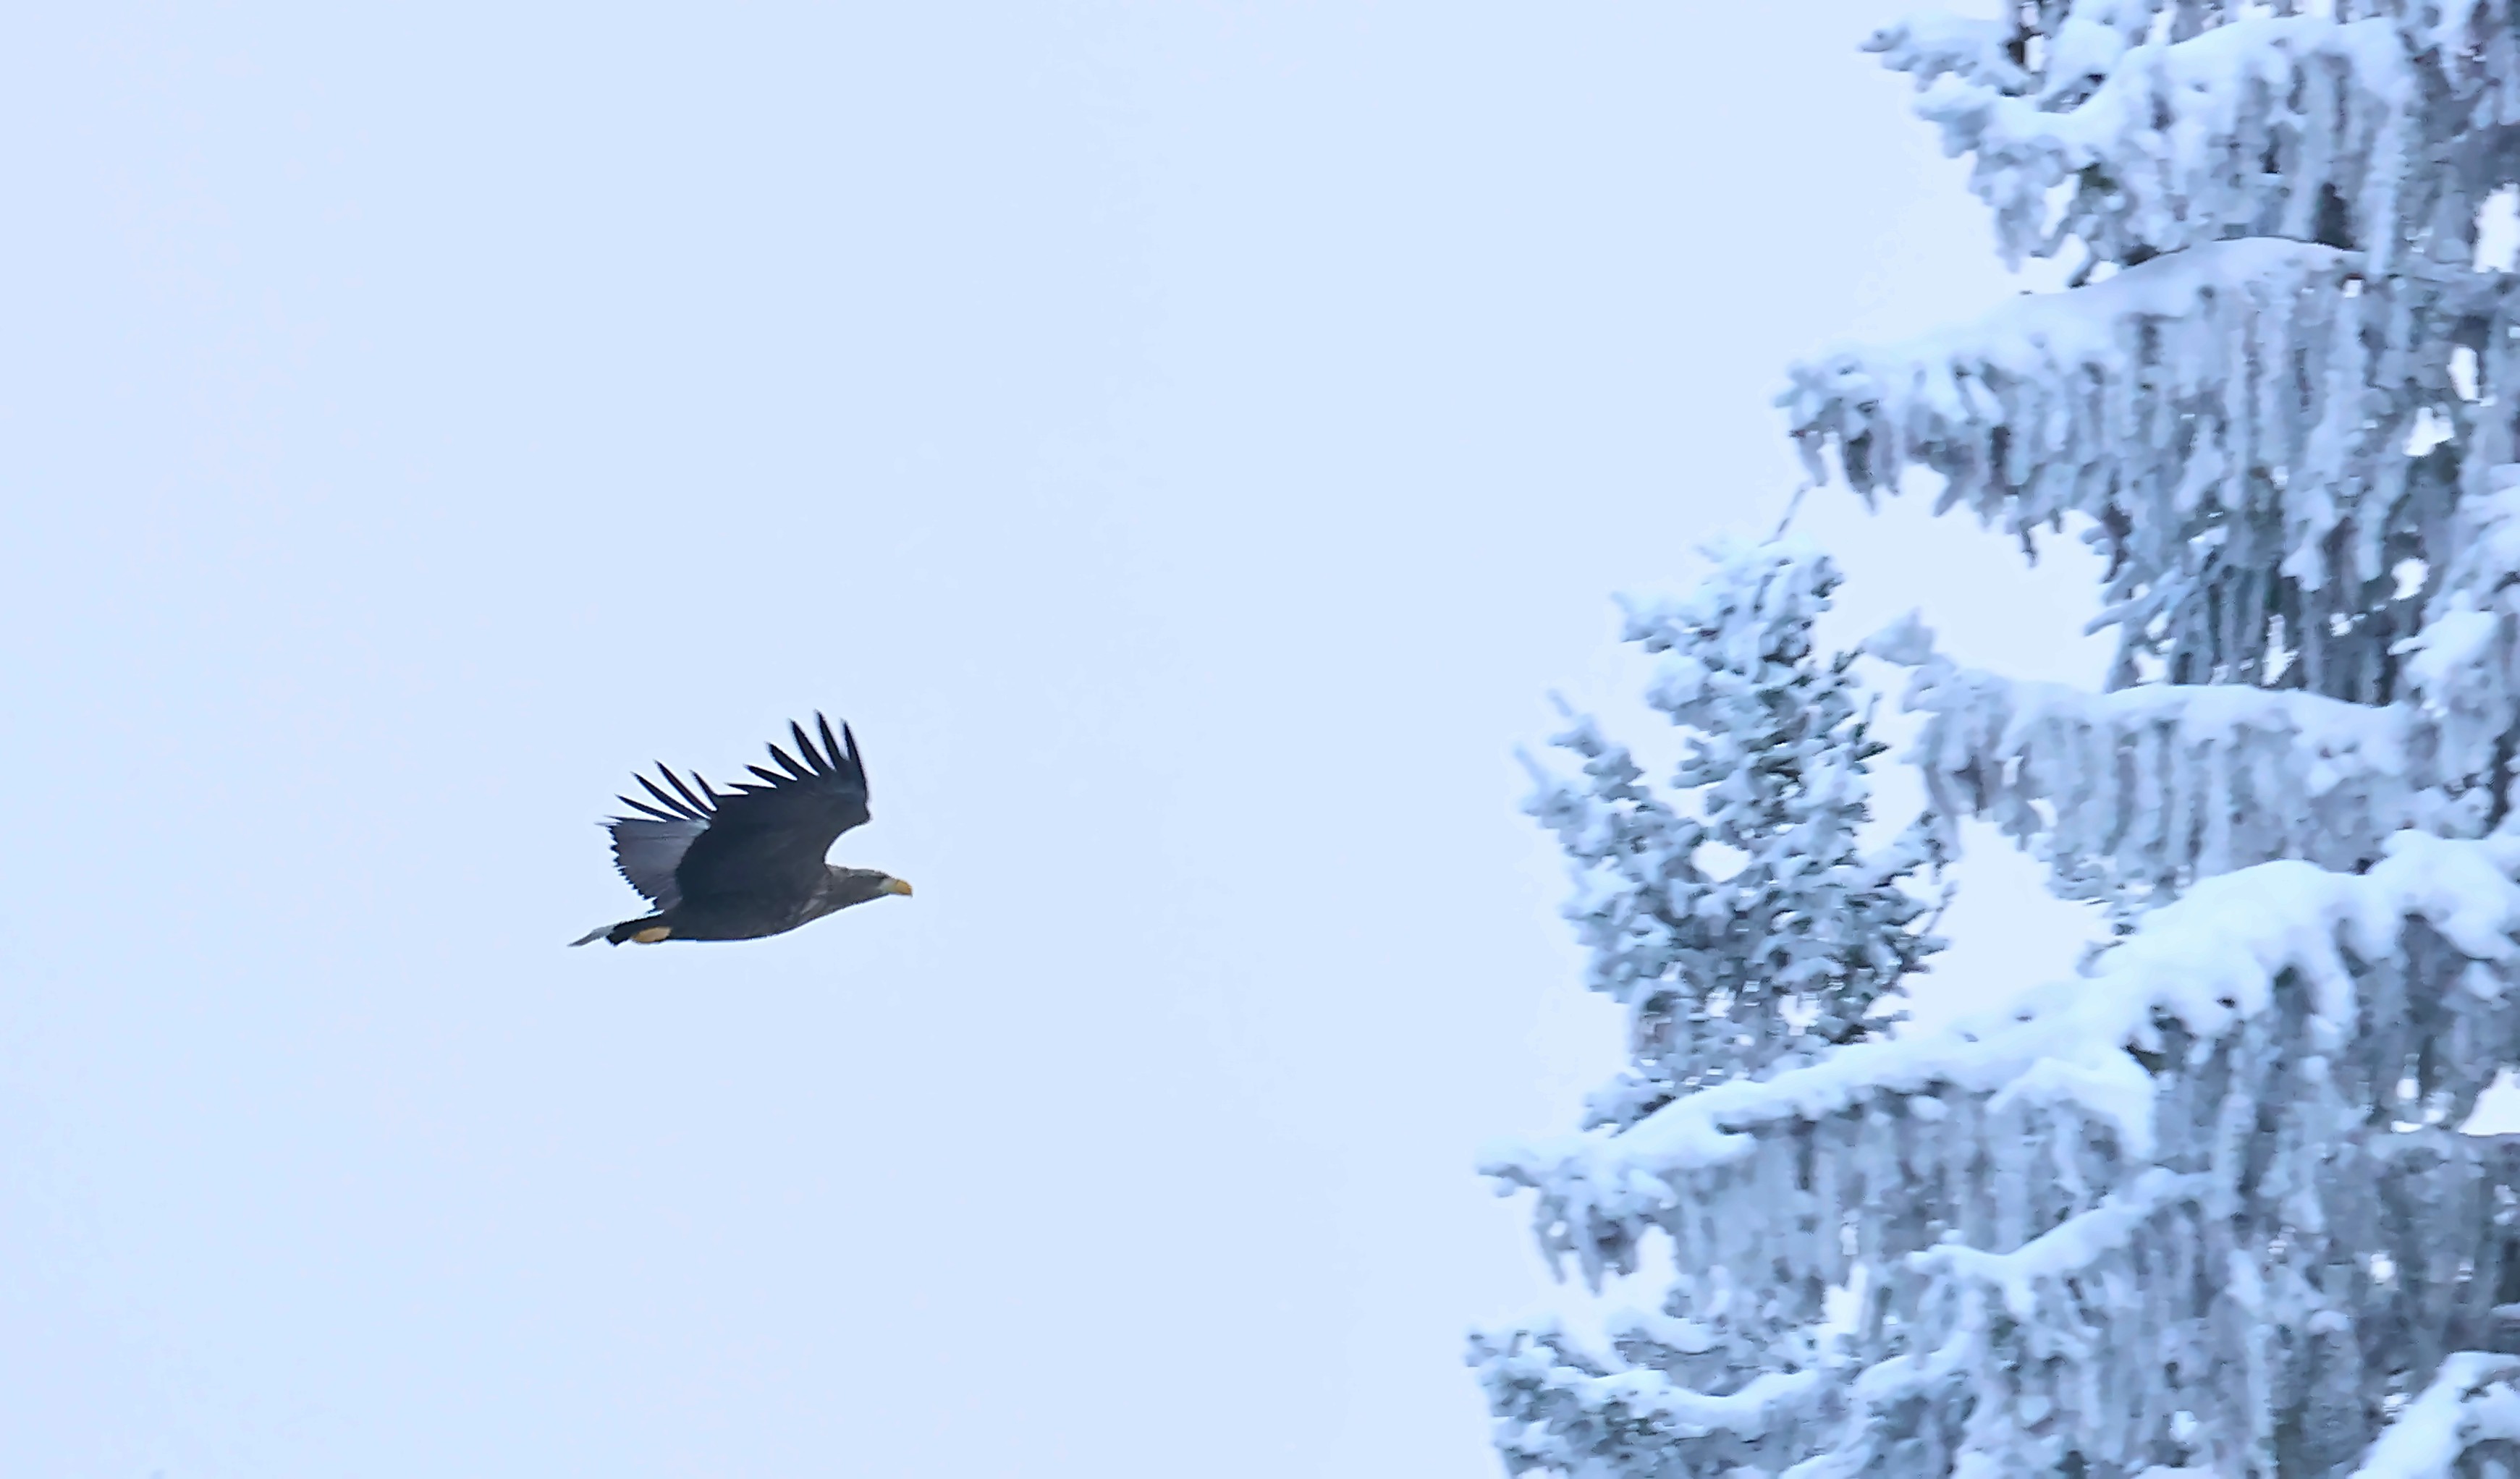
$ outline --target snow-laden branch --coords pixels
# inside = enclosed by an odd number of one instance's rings
[[[1624,1132],[1497,1145],[1481,1162],[1482,1173],[1539,1192],[1535,1220],[1551,1252],[1575,1252],[1589,1277],[1631,1257],[1635,1238],[1679,1206],[1675,1178],[1751,1158],[1764,1137],[1886,1099],[1928,1097],[1945,1086],[1982,1098],[2005,1093],[2070,1107],[2114,1139],[2121,1160],[2140,1166],[2154,1153],[2155,1081],[2137,1053],[2161,1052],[2167,1022],[2197,1040],[2217,1040],[2272,1007],[2281,981],[2302,995],[2317,1036],[2339,1044],[2356,1025],[2355,964],[2401,960],[2406,921],[2418,919],[2473,962],[2508,962],[2520,924],[2520,890],[2506,874],[2518,859],[2505,842],[2457,842],[2409,831],[2390,840],[2387,857],[2363,874],[2334,874],[2303,862],[2275,862],[2200,882],[2182,899],[2156,912],[2087,979],[2042,986],[2003,1008],[1917,1038],[1855,1045],[1814,1064],[1762,1080],[1726,1083],[1673,1101]]]
[[[2144,685],[2103,695],[1959,667],[1926,650],[1920,633],[1904,633],[1920,651],[1903,703],[1929,716],[1904,758],[1917,768],[1939,816],[1986,818],[2048,859],[2061,894],[2135,904],[2164,902],[2199,879],[2280,859],[2298,859],[2349,873],[2378,858],[2387,837],[2411,827],[2437,828],[2455,818],[2442,773],[2439,722],[2416,704],[2362,706],[2310,694],[2232,685]]]
[[[2008,1253],[1988,1252],[1954,1240],[1909,1255],[1910,1266],[1924,1272],[1946,1270],[1998,1288],[2014,1318],[2026,1321],[2034,1316],[2040,1284],[2071,1278],[2088,1271],[2102,1255],[2123,1249],[2142,1223],[2175,1201],[2204,1197],[2214,1188],[2214,1178],[2201,1174],[2179,1174],[2155,1166],[2141,1173],[2125,1188]]]
[[[2455,1479],[2457,1458],[2471,1447],[2481,1442],[2520,1440],[2520,1396],[2507,1379],[2520,1373],[2520,1356],[2472,1351],[2453,1354],[2445,1360],[2431,1384],[2397,1415],[2354,1473],[2354,1479]]]
[[[2404,440],[2413,411],[2372,401],[2366,390],[2431,383],[2414,359],[2362,336],[2366,309],[2344,290],[2364,272],[2360,254],[2303,243],[2255,238],[2201,246],[2069,291],[2021,295],[1965,324],[1895,344],[1838,350],[1793,367],[1790,387],[1778,397],[1813,477],[1829,474],[1822,454],[1832,450],[1857,492],[1895,491],[1904,469],[1922,466],[1946,477],[1943,506],[1961,503],[2012,529],[2031,529],[2068,512],[2098,518],[2108,503],[2138,489],[2183,511],[2210,493],[2228,511],[2244,510],[2266,495],[2248,481],[2254,468],[2280,471],[2288,484],[2347,484],[2357,454]],[[2314,539],[2333,522],[2306,505],[2295,520]],[[2397,419],[2374,427],[2358,425],[2375,411]]]
[[[1697,1391],[1653,1367],[1583,1350],[1552,1322],[1537,1327],[1473,1337],[1471,1356],[1497,1414],[1493,1440],[1512,1473],[1538,1469],[1571,1473],[1604,1461],[1652,1461],[1653,1456],[1687,1444],[1704,1457],[1710,1449],[1732,1463],[1759,1457],[1778,1446],[1771,1440],[1822,1416],[1841,1380],[1818,1366],[1761,1372],[1728,1391]]]
[[[2013,263],[2081,239],[2099,261],[2126,262],[2245,234],[2365,246],[2382,273],[2410,246],[2449,260],[2465,248],[2484,159],[2423,147],[2447,128],[2505,125],[2520,119],[2520,55],[2507,0],[2344,0],[2327,6],[2247,6],[2213,0],[2086,0],[2039,5],[2037,61],[2024,66],[2026,35],[2011,22],[1924,14],[1880,29],[1866,44],[1888,67],[1912,74],[1921,91],[1915,111],[1941,128],[1947,153],[1976,155],[1971,188],[1996,210],[2002,251]]]
[[[2457,472],[2406,451],[2419,429],[2439,426],[2482,465],[2509,457],[2510,427],[2479,410],[2520,390],[2510,312],[2490,278],[2460,271],[2367,281],[2362,255],[2285,240],[2251,239],[2197,246],[2071,291],[2024,295],[1966,325],[1896,345],[1839,351],[1797,366],[1779,402],[1814,478],[1827,477],[1831,454],[1850,486],[1871,498],[1919,467],[1945,479],[1938,508],[1959,505],[2024,537],[2075,515],[2113,561],[2104,610],[2093,624],[2120,628],[2124,684],[2141,655],[2174,681],[2297,686],[2362,702],[2391,698],[2391,645],[2414,632],[2413,590],[2398,590],[2398,565],[2410,557],[2441,562]],[[2481,338],[2469,396],[2452,373],[2451,336]]]
[[[1947,73],[2009,96],[2028,90],[2033,78],[2009,54],[2011,28],[2002,21],[1926,12],[1878,29],[1865,44],[1865,50],[1881,55],[1884,67],[1912,74],[1920,90]]]
[[[2418,71],[2397,27],[2387,21],[2301,15],[2236,21],[2182,41],[2129,45],[2114,27],[2088,26],[2059,33],[2062,67],[2051,66],[2041,97],[2023,97],[1954,71],[1935,79],[1916,104],[1919,114],[1941,127],[1946,153],[1975,155],[1972,189],[1994,208],[2006,260],[2050,253],[2066,238],[2082,239],[2104,261],[2134,261],[2247,233],[2367,247],[2375,272],[2387,272],[2428,200],[2405,201],[2423,98]],[[2050,194],[2070,182],[2076,187],[2061,208],[2050,206]]]

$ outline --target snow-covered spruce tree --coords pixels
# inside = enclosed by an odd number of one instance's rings
[[[1598,1347],[1544,1324],[1473,1339],[1508,1469],[1588,1476],[2386,1476],[2520,1474],[2520,1138],[2462,1134],[2480,1093],[2520,1056],[2520,820],[2510,808],[2520,726],[2520,301],[2513,275],[2477,261],[2479,213],[2520,182],[2520,10],[2509,0],[2339,0],[2321,7],[2187,0],[2048,0],[1990,22],[1917,18],[1880,31],[1870,47],[1920,84],[1920,111],[1974,166],[2006,257],[2063,255],[2074,283],[1912,345],[1842,353],[1797,368],[1782,402],[1813,470],[1873,497],[1916,470],[1939,476],[1942,499],[2020,537],[2080,532],[2109,559],[2097,620],[2119,639],[2107,693],[2091,694],[1958,668],[1912,623],[1869,645],[1911,672],[1904,701],[1925,719],[1912,753],[1939,817],[1986,817],[2046,861],[2060,894],[2105,905],[2125,934],[2082,972],[1947,1031],[1822,1045],[1827,1033],[1744,1032],[1760,1050],[1708,1072],[1716,1036],[1637,1032],[1635,1069],[1574,1136],[1496,1148],[1482,1169],[1532,1195],[1543,1249],[1591,1277],[1635,1271],[1646,1236],[1667,1238],[1678,1277],[1662,1308],[1616,1319]],[[1729,1006],[1777,958],[1769,932],[1694,936],[1721,962],[1683,959],[1672,901],[1713,899],[1702,859],[1667,861],[1688,831],[1605,742],[1578,728],[1588,779],[1545,786],[1536,806],[1565,834],[1582,881],[1575,907],[1602,990]],[[1839,917],[1877,942],[1855,997],[1887,990],[1924,945],[1892,907]],[[1786,1021],[1801,979],[1750,988]]]
[[[1936,856],[1934,835],[1918,829],[1878,859],[1858,853],[1856,830],[1868,818],[1867,763],[1885,747],[1870,737],[1847,655],[1821,662],[1812,630],[1840,578],[1826,558],[1806,547],[1775,543],[1715,549],[1716,571],[1688,602],[1630,608],[1624,637],[1664,657],[1645,700],[1685,730],[1687,753],[1672,780],[1681,796],[1660,796],[1626,748],[1612,743],[1588,716],[1556,740],[1583,760],[1580,780],[1535,767],[1533,813],[1555,831],[1579,870],[1580,898],[1568,909],[1591,952],[1586,983],[1626,1008],[1630,1067],[1590,1100],[1586,1126],[1627,1126],[1687,1092],[1813,1057],[1824,1048],[1877,1033],[1897,1018],[1875,1008],[1938,941],[1914,925],[1925,909],[1899,884]]]

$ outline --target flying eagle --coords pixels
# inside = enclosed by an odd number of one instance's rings
[[[632,886],[654,905],[654,914],[592,930],[571,945],[677,940],[742,940],[781,934],[831,913],[888,894],[911,895],[910,884],[879,871],[830,866],[824,857],[839,834],[869,821],[867,782],[856,742],[845,725],[836,739],[827,719],[817,713],[821,749],[800,724],[789,725],[799,754],[769,744],[780,771],[748,767],[760,781],[718,791],[694,771],[694,785],[660,763],[656,766],[671,791],[643,776],[635,777],[652,801],[618,798],[637,813],[608,823],[617,868]]]

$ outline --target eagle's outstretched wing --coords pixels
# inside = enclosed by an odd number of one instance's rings
[[[676,908],[682,900],[674,873],[688,848],[708,827],[704,820],[658,821],[641,817],[614,820],[609,826],[617,868],[634,888],[661,911]]]
[[[828,849],[840,833],[869,820],[867,782],[854,738],[845,725],[836,738],[826,717],[816,714],[822,748],[800,724],[790,723],[797,756],[773,743],[768,748],[782,770],[749,767],[758,780],[719,791],[695,773],[693,786],[660,763],[657,768],[671,791],[643,776],[636,779],[653,801],[620,798],[641,815],[617,819],[611,826],[617,865],[635,888],[664,911],[688,899],[798,898],[821,883]]]

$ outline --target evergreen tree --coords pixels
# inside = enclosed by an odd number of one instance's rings
[[[1533,767],[1539,789],[1530,810],[1557,835],[1579,870],[1579,896],[1568,911],[1591,953],[1586,983],[1628,1008],[1631,1067],[1590,1101],[1587,1125],[1628,1125],[1683,1093],[1809,1057],[1825,1047],[1875,1034],[1896,1018],[1877,1009],[1938,940],[1912,925],[1925,907],[1899,885],[1937,854],[1931,835],[1918,829],[1878,859],[1860,855],[1855,831],[1868,817],[1868,762],[1886,747],[1870,738],[1847,655],[1818,661],[1812,628],[1840,579],[1827,558],[1806,547],[1772,542],[1711,550],[1719,568],[1688,601],[1629,610],[1625,639],[1663,658],[1645,700],[1685,729],[1687,753],[1672,780],[1681,796],[1660,796],[1631,756],[1585,717],[1556,741],[1583,759],[1580,782]]]
[[[1573,730],[1584,780],[1545,782],[1535,807],[1572,856],[1591,984],[1631,1007],[1631,1067],[1571,1137],[1495,1148],[1482,1169],[1533,1197],[1541,1246],[1592,1278],[1633,1272],[1649,1233],[1668,1238],[1677,1275],[1666,1298],[1586,1342],[1546,1322],[1472,1340],[1509,1470],[1596,1476],[2508,1475],[2520,1471],[2520,1138],[2461,1133],[2481,1093],[2520,1054],[2520,821],[2509,808],[2520,727],[2520,302],[2509,271],[2477,261],[2479,226],[2520,183],[2520,16],[2507,0],[2341,0],[2319,6],[2189,0],[2041,0],[1993,21],[1911,19],[1868,43],[1922,88],[1918,111],[1967,155],[2006,257],[2069,255],[2074,281],[1915,344],[1843,353],[1798,367],[1782,403],[1813,471],[1875,497],[1917,469],[1940,476],[1940,498],[2020,537],[2076,531],[2109,558],[2097,619],[2119,642],[2106,692],[2092,694],[1959,668],[1912,622],[1868,645],[1908,670],[1930,823],[1878,860],[1852,851],[1869,740],[1842,662],[1815,666],[1808,620],[1835,578],[1807,551],[1736,548],[1694,602],[1631,621],[1630,637],[1666,653],[1652,700],[1696,737],[1667,799],[1592,725]],[[1988,818],[2046,861],[2060,894],[2104,905],[2123,936],[2084,970],[1943,1032],[1883,1036],[1884,1004],[1933,946],[1908,883],[1962,815]],[[1710,840],[1748,860],[1718,877]]]

